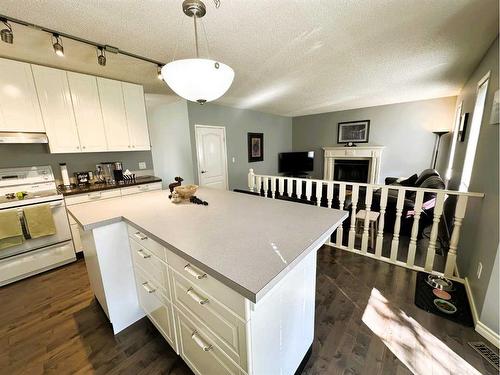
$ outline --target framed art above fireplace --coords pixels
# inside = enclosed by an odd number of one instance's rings
[[[369,139],[369,134],[370,120],[363,120],[359,121],[343,122],[338,123],[337,143],[341,144],[342,143],[346,144],[355,143],[368,143]]]

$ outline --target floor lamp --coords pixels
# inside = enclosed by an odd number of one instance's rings
[[[431,166],[434,170],[436,167],[437,159],[440,145],[441,139],[442,136],[450,132],[448,131],[435,131],[432,133],[437,135],[437,137],[434,148],[433,157]]]

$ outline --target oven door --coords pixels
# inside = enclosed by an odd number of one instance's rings
[[[71,240],[71,234],[67,215],[64,200],[57,200],[46,203],[51,206],[54,221],[56,229],[56,233],[53,235],[32,239],[25,240],[23,244],[0,250],[0,259],[4,259],[19,254],[28,252],[50,246],[70,240]],[[22,207],[17,208],[12,208],[17,210],[20,218],[22,214]]]

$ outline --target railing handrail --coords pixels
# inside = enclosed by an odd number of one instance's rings
[[[444,193],[450,195],[474,197],[480,198],[484,198],[485,194],[476,192],[465,192],[454,190],[441,189],[425,188],[405,186],[396,185],[374,184],[331,180],[314,179],[295,177],[265,175],[255,174],[250,168],[250,170],[254,177],[274,178],[278,178],[298,180],[309,181],[319,183],[327,183],[331,182],[335,184],[352,185],[356,185],[366,187],[387,188],[397,190],[415,191],[416,192],[421,191],[425,193]]]

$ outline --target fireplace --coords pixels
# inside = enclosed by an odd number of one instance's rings
[[[343,181],[352,182],[365,183],[369,182],[369,174],[370,162],[369,160],[355,159],[341,159],[335,160],[334,167],[334,181]]]

